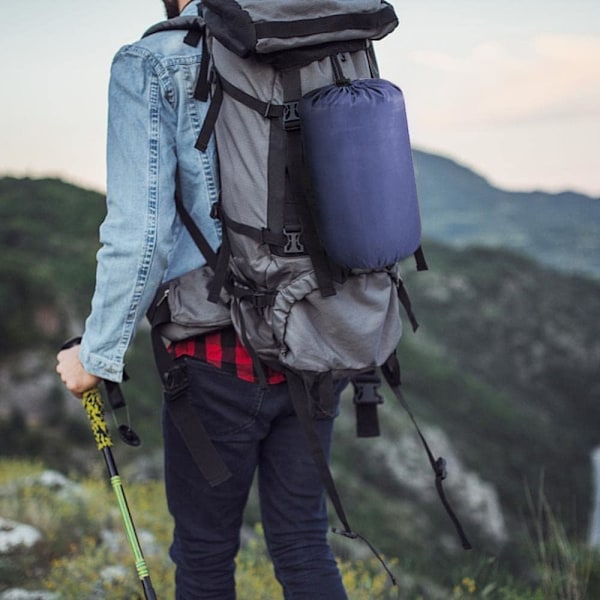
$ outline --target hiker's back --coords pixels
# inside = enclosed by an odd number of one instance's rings
[[[399,273],[399,263],[413,253],[419,270],[427,268],[420,246],[421,227],[403,95],[398,86],[379,78],[372,42],[386,35],[398,24],[391,5],[379,0],[311,2],[242,0],[237,2],[205,0],[202,25],[207,28],[201,43],[210,51],[211,65],[201,70],[193,92],[197,99],[211,103],[194,147],[204,153],[215,135],[220,165],[221,197],[212,214],[223,226],[223,242],[218,254],[207,252],[199,231],[195,237],[210,266],[189,301],[197,310],[209,303],[229,311],[235,329],[266,389],[265,364],[284,370],[295,411],[301,421],[327,491],[348,537],[356,537],[347,521],[314,428],[314,419],[333,416],[335,382],[340,378],[361,376],[370,390],[378,383],[372,372],[379,366],[404,405],[395,351],[402,332],[401,302],[414,329],[418,326]],[[364,435],[377,435],[375,408],[381,397],[374,393],[362,395],[362,403],[373,405],[358,413],[369,426],[358,425]],[[445,476],[443,460],[430,460],[439,485]],[[169,292],[168,305],[173,316],[175,294]]]

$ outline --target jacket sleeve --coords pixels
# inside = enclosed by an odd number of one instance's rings
[[[133,338],[137,325],[144,316],[164,275],[167,263],[167,249],[171,247],[175,223],[174,190],[176,159],[175,143],[176,127],[176,112],[167,100],[172,93],[167,74],[153,55],[143,48],[134,45],[123,48],[114,59],[110,77],[107,147],[107,213],[100,230],[101,247],[97,256],[96,284],[90,314],[86,322],[80,355],[84,368],[89,372],[105,379],[122,381],[125,353]]]

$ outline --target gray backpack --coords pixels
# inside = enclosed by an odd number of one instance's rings
[[[358,535],[350,528],[312,424],[314,418],[330,416],[334,380],[350,376],[355,384],[359,435],[378,435],[376,408],[381,401],[375,369],[380,369],[404,406],[395,351],[402,333],[400,303],[404,307],[414,330],[418,327],[399,273],[399,261],[414,254],[419,271],[428,268],[420,248],[420,224],[411,152],[402,94],[396,86],[379,78],[372,42],[389,34],[398,24],[392,6],[381,0],[331,0],[327,2],[287,0],[204,0],[198,19],[175,18],[150,30],[187,29],[186,43],[204,44],[205,52],[196,88],[196,99],[210,100],[210,107],[195,147],[204,152],[214,132],[220,164],[221,198],[213,216],[223,223],[223,244],[216,256],[178,200],[178,211],[205,256],[208,266],[167,284],[154,306],[168,308],[166,318],[157,318],[154,308],[151,317],[157,333],[174,341],[221,326],[230,319],[261,375],[264,363],[284,370],[296,412],[303,424],[330,498],[349,538]],[[466,547],[470,546],[443,495],[441,480],[446,476],[444,459],[435,460],[421,435],[436,476],[436,485]],[[173,372],[163,360],[161,373]]]
[[[227,262],[232,322],[244,343],[259,361],[301,372],[338,377],[379,367],[393,354],[401,335],[398,289],[401,285],[396,256],[374,269],[353,269],[332,261],[323,246],[323,231],[316,225],[317,208],[303,149],[302,114],[298,105],[307,93],[343,81],[367,80],[377,74],[371,40],[383,37],[398,24],[391,6],[378,0],[315,2],[280,1],[228,2],[209,0],[203,3],[214,78],[212,108],[196,145],[203,150],[214,127],[220,164],[221,190],[220,218],[225,226],[220,268]],[[340,230],[339,236],[356,239],[357,232]],[[410,146],[405,144],[405,159],[411,161]],[[366,250],[376,234],[361,242]],[[411,163],[409,186],[415,186]],[[373,197],[361,199],[369,204],[375,201]],[[333,152],[328,162],[334,161],[337,154]]]

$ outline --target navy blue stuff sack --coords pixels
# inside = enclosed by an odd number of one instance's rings
[[[403,94],[400,89],[388,81],[374,78],[356,80],[343,85],[335,84],[314,90],[303,97],[299,106],[303,145],[313,187],[318,230],[322,243],[331,259],[341,266],[356,269],[380,269],[412,255],[420,245],[421,229],[416,186]]]

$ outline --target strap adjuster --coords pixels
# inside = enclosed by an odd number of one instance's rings
[[[356,404],[364,404],[373,405],[382,404],[384,401],[378,390],[380,383],[379,381],[375,382],[369,382],[353,381],[355,389],[354,402]]]
[[[283,126],[286,131],[291,131],[300,129],[299,101],[294,101],[284,102],[283,107]]]
[[[262,117],[269,119],[276,119],[282,116],[284,109],[283,105],[275,104],[271,101],[265,102],[258,101],[259,105],[262,110],[258,109],[257,112],[262,112]]]
[[[302,237],[303,230],[301,226],[285,226],[283,229],[283,233],[285,237],[285,244],[283,250],[285,254],[305,254],[305,246]]]
[[[275,293],[254,293],[249,297],[253,306],[256,308],[261,310],[274,305],[275,299]]]

